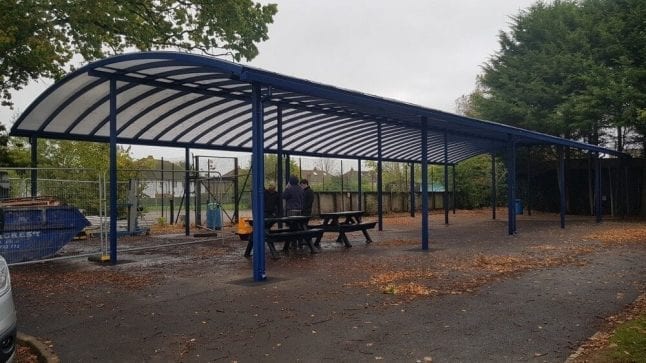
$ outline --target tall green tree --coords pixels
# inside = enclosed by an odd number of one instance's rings
[[[642,151],[646,152],[646,2],[639,0],[588,0],[581,3],[588,31],[594,62],[602,68],[602,77],[595,79],[603,81],[597,88],[591,88],[589,94],[584,94],[578,104],[582,109],[600,106],[598,113],[611,122],[616,131],[617,138],[615,143],[618,150],[623,150],[624,144],[635,142],[642,144]],[[624,138],[632,134],[638,135],[635,139]]]
[[[22,138],[10,137],[4,125],[0,123],[0,167],[25,167],[30,165],[30,149],[24,143]]]
[[[643,38],[646,31],[646,4],[641,0],[602,0],[558,1],[550,3],[540,2],[513,17],[510,30],[499,35],[500,50],[483,66],[483,74],[479,77],[477,90],[466,99],[471,112],[476,116],[569,138],[581,139],[594,144],[604,144],[622,149],[624,144],[623,135],[632,133],[642,139],[646,128],[643,116],[646,103],[645,75]]]
[[[67,72],[70,61],[79,57],[86,61],[101,58],[107,55],[120,53],[129,48],[144,50],[175,48],[191,51],[197,50],[210,55],[229,55],[236,60],[253,58],[259,53],[255,43],[268,39],[268,27],[277,11],[276,4],[261,5],[250,0],[73,0],[2,0],[0,5],[0,97],[3,105],[11,105],[11,91],[20,89],[32,80],[44,77],[58,79]]]
[[[109,145],[104,143],[83,142],[40,139],[38,143],[38,194],[56,196],[69,203],[92,213],[97,212],[99,193],[97,188],[105,188],[107,184],[109,168]],[[137,179],[138,174],[135,170],[135,164],[129,154],[129,149],[119,148],[117,152],[117,166],[119,182],[117,191],[120,205],[125,205],[128,192],[128,179]],[[125,213],[125,208],[120,207],[120,213]]]

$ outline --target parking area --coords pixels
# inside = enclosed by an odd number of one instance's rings
[[[507,236],[505,220],[491,220],[489,211],[459,211],[445,227],[443,215],[431,215],[430,251],[420,250],[420,220],[403,215],[385,219],[384,231],[370,231],[374,243],[364,244],[362,232],[348,232],[348,240],[360,242],[348,248],[327,235],[322,242],[322,253],[311,255],[306,248],[267,262],[268,280],[259,284],[251,279],[251,260],[243,256],[246,242],[232,237],[224,241],[165,233],[123,239],[124,245],[135,246],[147,239],[198,242],[121,253],[119,265],[111,266],[80,259],[60,260],[33,265],[11,267],[14,295],[18,310],[19,330],[46,342],[65,362],[154,361],[198,362],[227,361],[249,362],[254,361],[533,361],[562,362],[603,324],[604,318],[618,312],[646,291],[646,224],[642,221],[609,220],[597,225],[590,217],[569,218],[566,230],[558,228],[558,215],[542,214],[518,217],[519,235]]]

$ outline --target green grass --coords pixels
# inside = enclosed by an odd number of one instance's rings
[[[607,353],[612,362],[646,362],[646,314],[641,314],[635,319],[619,325],[610,339],[609,351]]]

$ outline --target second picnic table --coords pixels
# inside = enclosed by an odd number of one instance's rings
[[[373,242],[367,230],[375,227],[376,222],[372,222],[362,223],[361,219],[364,214],[364,211],[343,211],[339,212],[332,212],[320,213],[320,216],[323,221],[321,225],[310,225],[310,227],[323,229],[324,232],[338,232],[337,242],[343,242],[346,247],[352,247],[346,235],[347,232],[361,231],[366,239],[366,243],[370,243]],[[320,238],[316,239],[315,246],[320,247]]]

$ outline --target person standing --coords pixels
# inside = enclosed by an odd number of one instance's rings
[[[292,175],[290,176],[288,184],[283,193],[283,198],[285,201],[285,216],[301,215],[303,207],[303,201],[304,193],[302,188],[298,185],[299,181],[297,177]]]
[[[280,196],[276,189],[274,182],[269,182],[267,186],[264,191],[264,214],[265,218],[278,217],[278,209],[280,201]]]
[[[303,179],[300,181],[300,185],[304,192],[303,201],[302,215],[308,216],[312,216],[312,209],[314,198],[314,191],[310,188],[309,183],[307,179]]]

